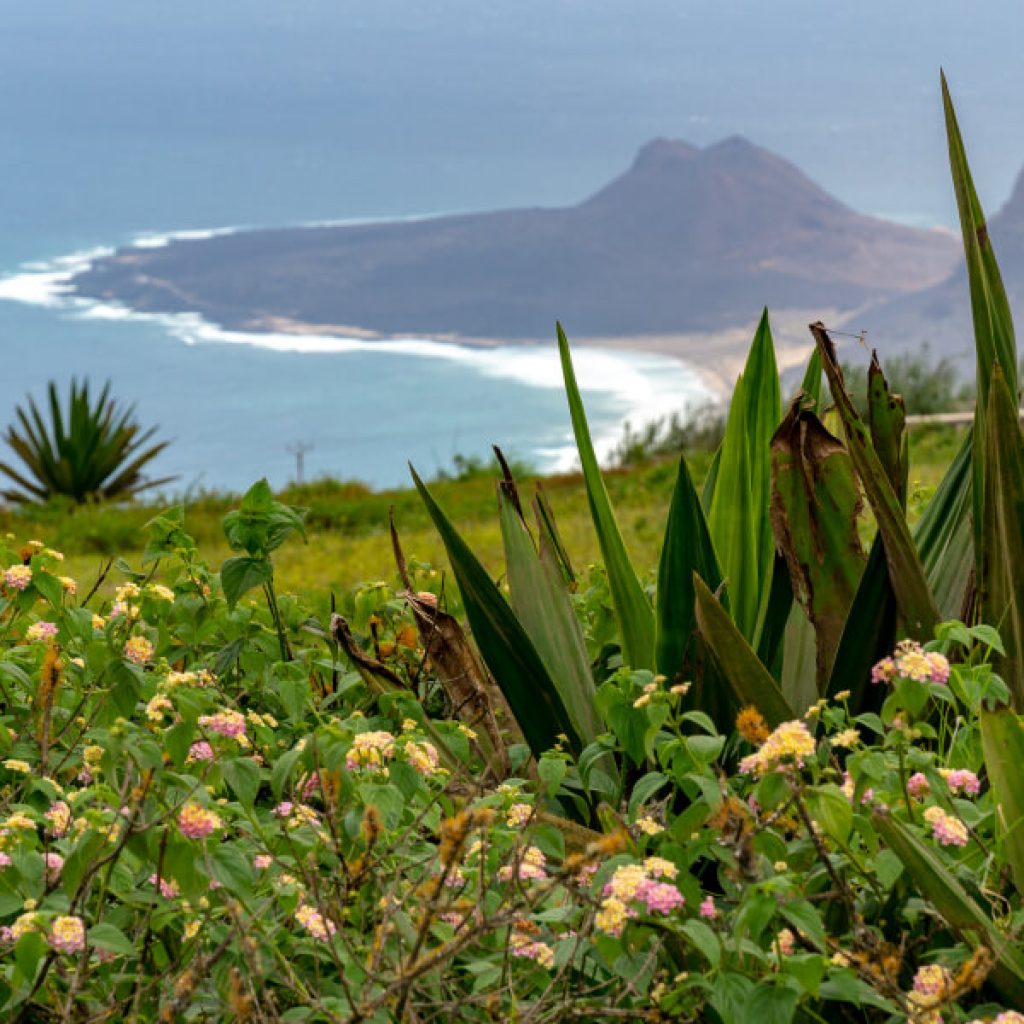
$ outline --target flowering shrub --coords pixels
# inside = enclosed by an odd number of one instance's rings
[[[144,575],[126,580],[110,600],[60,579],[58,554],[41,547],[5,551],[0,617],[0,999],[5,1019],[376,1021],[602,1020],[721,1021],[1018,1021],[1020,899],[1009,884],[975,717],[983,702],[1003,699],[1006,690],[977,655],[995,634],[950,624],[927,649],[904,644],[872,674],[886,690],[881,712],[851,717],[843,696],[813,705],[803,718],[769,724],[755,708],[742,708],[730,737],[689,706],[687,686],[623,668],[607,677],[597,698],[608,731],[578,756],[557,748],[535,762],[511,740],[507,778],[486,777],[479,732],[446,708],[407,612],[383,584],[347,598],[370,659],[392,674],[392,688],[338,652],[325,625],[291,596],[229,604],[176,519],[163,517],[154,524],[150,568],[160,559],[162,583]],[[947,879],[982,915],[972,922],[952,912],[933,882]],[[933,873],[922,877],[915,850]]]

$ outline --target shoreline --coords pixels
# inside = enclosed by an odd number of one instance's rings
[[[567,330],[571,346],[625,353],[640,353],[670,358],[694,372],[721,404],[727,402],[745,362],[757,322],[756,316],[747,324],[714,331],[671,334],[602,335],[574,335]],[[457,346],[472,350],[525,347],[544,347],[552,344],[554,336],[531,338],[503,338],[441,334],[389,334],[348,325],[318,324],[282,317],[264,317],[233,328],[217,323],[220,329],[255,334],[275,334],[302,337],[323,337],[385,343],[414,341]],[[805,363],[814,346],[805,326],[815,319],[837,322],[850,315],[849,311],[829,310],[824,311],[784,310],[774,313],[769,310],[780,376]],[[802,341],[799,335],[801,329],[808,340]]]

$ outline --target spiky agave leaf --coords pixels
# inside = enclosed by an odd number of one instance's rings
[[[20,468],[0,461],[0,470],[21,489],[4,491],[5,497],[17,502],[44,501],[53,496],[62,495],[80,503],[91,500],[131,497],[142,491],[170,481],[172,477],[148,481],[141,472],[167,445],[167,441],[149,444],[157,428],[143,430],[136,421],[134,406],[124,407],[111,398],[109,381],[95,399],[90,395],[89,383],[71,380],[66,407],[62,407],[56,383],[48,384],[46,405],[49,423],[32,397],[15,411],[16,422],[9,427],[4,439],[23,464]]]

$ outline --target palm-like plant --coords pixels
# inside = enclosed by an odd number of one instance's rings
[[[16,423],[9,426],[4,439],[25,465],[17,469],[0,461],[0,470],[21,488],[2,492],[5,497],[19,503],[43,501],[60,494],[80,503],[94,500],[131,497],[144,490],[167,482],[174,478],[146,479],[141,470],[167,446],[166,440],[147,446],[157,427],[143,430],[134,417],[134,406],[126,408],[110,397],[109,380],[96,398],[91,397],[88,382],[71,381],[66,410],[62,410],[55,382],[48,384],[49,424],[31,396],[26,407],[16,408]]]

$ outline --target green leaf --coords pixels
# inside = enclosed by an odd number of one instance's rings
[[[693,577],[696,572],[714,591],[721,585],[721,576],[704,513],[685,460],[681,456],[669,511],[659,565],[656,604],[656,646],[658,671],[671,679],[684,670],[696,625],[694,605]]]
[[[996,965],[990,977],[995,986],[1012,1005],[1024,1005],[1024,950],[997,928],[990,916],[977,904],[950,870],[936,849],[925,843],[903,823],[890,815],[886,810],[877,807],[872,813],[872,823],[884,842],[902,861],[921,893],[953,928],[971,932],[995,954]]]
[[[822,323],[813,323],[810,328],[821,353],[823,366],[846,434],[847,447],[883,538],[891,583],[910,635],[921,641],[931,640],[939,616],[901,506],[871,441],[868,431],[845,388],[842,372],[836,359],[834,345]]]
[[[853,822],[853,811],[849,801],[837,785],[825,784],[807,793],[809,809],[813,820],[820,825],[824,832],[840,844],[846,844]]]
[[[135,955],[135,946],[123,932],[111,923],[102,922],[88,929],[88,939],[89,945],[118,955],[131,956]]]
[[[306,540],[304,524],[306,510],[285,505],[275,500],[265,477],[254,484],[242,498],[239,508],[226,514],[223,520],[223,529],[229,544],[234,550],[243,551],[253,558],[265,558],[293,533],[298,533]]]
[[[828,682],[826,693],[830,700],[839,692],[849,692],[848,704],[855,715],[867,710],[879,711],[884,697],[884,688],[871,685],[870,675],[873,665],[892,651],[896,643],[897,608],[889,577],[883,541],[876,535],[845,622]]]
[[[515,486],[509,481],[499,487],[499,513],[510,599],[512,609],[545,665],[577,733],[584,745],[590,744],[603,729],[595,705],[596,692],[583,633],[555,555],[543,540],[539,554],[515,501],[503,488]]]
[[[303,753],[301,749],[294,748],[279,756],[271,773],[270,785],[275,799],[280,800],[297,762]]]
[[[763,311],[743,373],[737,381],[730,408],[707,522],[722,572],[726,578],[731,612],[744,637],[755,646],[769,594],[774,557],[774,548],[769,512],[771,485],[770,441],[781,417],[779,381],[767,311]]]
[[[983,621],[999,629],[1006,655],[993,658],[994,666],[1009,688],[1014,708],[1024,711],[1024,574],[1020,571],[1024,563],[1024,437],[1021,432],[1017,402],[998,363],[993,368],[989,391],[989,405],[983,450],[985,462],[979,584],[979,602]]]
[[[528,744],[536,757],[555,746],[560,735],[566,735],[574,752],[579,753],[583,745],[555,685],[529,637],[491,578],[447,518],[415,471],[410,467],[416,487],[445,545],[478,649],[519,723]]]
[[[250,858],[235,843],[218,843],[211,854],[211,866],[214,877],[231,892],[244,896],[251,892],[254,882],[254,873]]]
[[[713,655],[723,678],[730,688],[738,705],[754,705],[772,727],[796,717],[784,698],[776,681],[758,659],[756,655],[726,611],[701,579],[695,575],[696,616],[698,628],[707,646]]]
[[[813,400],[812,411],[820,412],[822,401],[822,370],[820,353],[815,346],[809,357],[800,388],[797,394],[802,393]]]
[[[221,763],[222,772],[225,780],[243,807],[252,808],[260,786],[260,768],[252,758],[241,757],[226,760]]]
[[[243,556],[237,556],[226,559],[221,568],[221,585],[229,607],[233,608],[244,594],[257,587],[261,587],[271,582],[273,578],[273,570],[269,559]]]
[[[780,984],[772,985],[762,983],[754,989],[746,1005],[743,1015],[740,1019],[761,1024],[791,1024],[801,995],[798,990]]]
[[[975,562],[975,548],[971,524],[972,504],[972,451],[975,428],[968,431],[960,448],[921,515],[914,529],[914,537],[930,588],[935,598],[941,617],[945,620],[957,618],[962,614],[965,597]]]
[[[980,202],[974,186],[955,112],[944,73],[940,77],[951,172],[961,226],[968,274],[977,361],[977,384],[979,391],[979,404],[986,407],[993,367],[997,362],[1003,368],[1011,393],[1018,393],[1017,358],[1012,315]]]
[[[824,926],[820,915],[813,905],[805,900],[790,900],[783,904],[780,910],[782,916],[820,952],[826,952],[826,938]]]
[[[108,843],[105,837],[89,829],[76,842],[71,852],[65,859],[60,875],[61,886],[69,898],[73,898],[86,872],[93,863],[97,855]]]
[[[856,525],[860,509],[859,492],[850,456],[840,441],[826,430],[814,413],[801,408],[802,398],[795,399],[771,442],[772,472],[772,518],[776,543],[786,559],[793,591],[815,629],[818,690],[823,693],[865,562]]]
[[[1011,709],[1003,707],[993,712],[982,707],[979,716],[979,727],[986,770],[995,799],[997,832],[1004,856],[1011,869],[1014,884],[1020,894],[1024,894],[1024,730],[1018,717]]]
[[[43,935],[39,931],[31,930],[22,935],[17,941],[14,948],[14,960],[19,972],[28,981],[34,980],[38,967],[46,952],[47,946]]]
[[[567,773],[567,766],[565,760],[559,756],[544,756],[537,761],[537,771],[547,796],[556,796]]]
[[[591,515],[597,535],[620,628],[626,662],[634,669],[655,669],[655,628],[653,610],[629,560],[599,468],[572,364],[568,341],[559,323],[557,329],[560,357],[572,424],[582,468]]]
[[[940,77],[951,172],[962,232],[974,330],[978,395],[974,426],[974,458],[972,464],[975,555],[980,574],[982,509],[985,467],[981,452],[986,434],[990,385],[995,364],[1002,366],[1011,394],[1019,394],[1017,375],[1017,356],[1012,316],[982,208],[974,186],[955,112],[944,73]]]
[[[881,463],[902,506],[906,506],[907,476],[909,468],[905,427],[906,415],[902,397],[891,392],[875,352],[873,352],[868,372],[868,420],[872,443]]]
[[[721,943],[716,933],[704,922],[696,918],[692,918],[684,923],[680,928],[681,932],[708,961],[712,968],[717,967],[720,962],[722,953]]]

